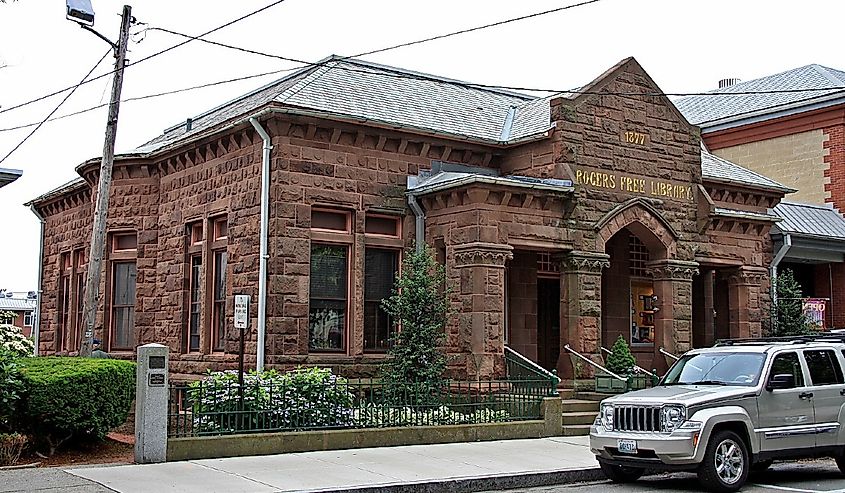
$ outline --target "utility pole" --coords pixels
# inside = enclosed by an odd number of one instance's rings
[[[105,234],[113,163],[119,110],[130,25],[132,20],[131,6],[124,5],[119,40],[116,46],[99,34],[83,25],[82,27],[90,30],[114,46],[116,61],[102,156],[99,175],[94,217],[84,291],[85,296],[83,310],[85,331],[83,335],[79,355],[88,358],[92,351],[100,282],[105,245]]]

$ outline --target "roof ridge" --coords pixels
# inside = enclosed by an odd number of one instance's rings
[[[833,75],[830,71],[836,69],[831,69],[827,67],[823,66],[819,64],[812,64],[813,68],[822,75],[835,85],[845,85],[845,80],[841,80]]]
[[[320,66],[288,88],[280,92],[271,99],[283,103],[290,98],[298,93],[313,82],[317,80],[334,67],[338,63],[334,60],[330,60],[325,62]]]
[[[778,205],[796,206],[800,207],[821,209],[835,211],[833,204],[815,204],[799,202],[787,200],[781,200]]]
[[[329,58],[338,63],[347,62],[354,65],[360,65],[365,67],[404,74],[414,75],[431,81],[466,86],[470,86],[472,89],[523,98],[528,102],[536,99],[538,97],[502,88],[484,85],[479,86],[472,82],[442,76],[403,68],[369,61],[353,57],[345,57],[337,55],[331,55]]]

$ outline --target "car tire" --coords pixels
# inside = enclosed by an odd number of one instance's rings
[[[623,466],[610,464],[602,461],[599,461],[600,468],[607,478],[614,482],[621,483],[629,483],[638,480],[644,473],[644,469],[640,468]]]
[[[750,467],[749,455],[744,442],[735,432],[724,430],[715,433],[708,442],[703,461],[698,468],[698,476],[701,483],[710,491],[721,493],[736,492],[743,486],[747,479]]]
[[[837,465],[839,469],[842,474],[845,474],[845,454],[834,457]]]

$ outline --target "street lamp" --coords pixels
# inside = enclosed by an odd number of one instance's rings
[[[94,11],[90,0],[66,0],[67,12],[67,19],[74,21],[82,25],[93,26],[94,24]]]

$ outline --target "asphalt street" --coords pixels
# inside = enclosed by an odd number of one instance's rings
[[[845,479],[832,460],[821,460],[809,462],[775,464],[766,472],[752,475],[747,484],[741,491],[747,493],[778,492],[809,493],[845,493]],[[607,481],[511,490],[506,490],[515,493],[611,493],[660,491],[671,492],[693,492],[704,491],[700,486],[695,475],[687,473],[674,473],[647,476],[632,484],[617,484]]]

